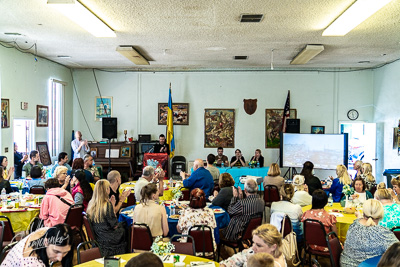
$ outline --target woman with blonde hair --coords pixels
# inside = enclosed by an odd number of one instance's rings
[[[284,178],[279,175],[281,175],[281,171],[278,164],[276,163],[272,163],[269,168],[267,175],[264,179],[263,181],[263,185],[264,187],[267,185],[276,185],[279,191],[285,182]]]
[[[57,179],[61,188],[67,190],[69,193],[70,191],[70,181],[71,179],[69,175],[67,175],[68,169],[67,167],[63,166],[57,166],[53,174],[53,178]]]
[[[220,262],[220,267],[234,267],[253,266],[249,260],[250,256],[259,254],[264,253],[269,253],[273,258],[275,264],[271,266],[282,267],[286,267],[287,265],[285,258],[282,252],[282,236],[279,232],[276,227],[270,224],[263,224],[255,229],[252,233],[253,237],[253,244],[251,248],[242,251],[225,260]]]
[[[225,210],[226,212],[233,196],[233,190],[232,186],[236,185],[230,173],[222,173],[219,177],[219,187],[221,188],[220,192],[214,191],[214,198],[211,203],[215,206],[219,206]]]
[[[372,165],[369,163],[363,163],[362,166],[362,174],[361,176],[365,181],[367,188],[367,190],[370,190],[375,184],[376,186],[376,181],[374,176],[372,174]]]
[[[329,193],[332,193],[334,203],[335,202],[339,202],[341,198],[342,194],[343,186],[346,185],[351,185],[352,181],[347,171],[347,169],[345,165],[341,164],[337,166],[336,170],[337,178],[333,179],[333,180]],[[333,178],[332,176],[331,179]]]
[[[106,179],[97,180],[94,190],[92,198],[89,203],[87,209],[87,215],[92,224],[97,243],[99,243],[103,256],[111,256],[126,253],[126,249],[125,230],[122,224],[119,224],[116,216],[114,212],[113,203],[111,203],[109,199],[110,188],[110,184]]]
[[[394,243],[398,241],[395,235],[388,229],[380,225],[378,225],[384,214],[384,209],[381,203],[377,200],[373,199],[368,199],[363,206],[363,217],[355,220],[348,230],[347,233],[343,251],[340,258],[340,266],[355,267],[365,260],[377,256],[381,255]]]
[[[391,184],[393,188],[393,189],[390,188],[388,189],[392,196],[394,201],[397,203],[400,203],[400,175],[391,180]]]
[[[301,205],[299,206],[304,206],[311,205],[312,201],[312,197],[308,192],[308,187],[305,183],[305,179],[303,175],[295,175],[293,179],[293,184],[295,192],[293,197],[292,199],[292,203],[297,204]]]
[[[378,189],[375,194],[375,199],[376,199],[382,203],[384,210],[384,214],[383,218],[380,222],[379,220],[379,225],[381,225],[387,228],[392,229],[393,227],[400,226],[400,205],[396,203],[393,202],[393,200],[392,196],[389,191],[390,190],[384,189]]]

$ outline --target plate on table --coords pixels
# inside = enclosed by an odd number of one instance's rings
[[[213,209],[213,212],[216,213],[223,213],[226,212],[222,209]]]
[[[4,213],[19,212],[23,212],[28,210],[25,208],[11,208],[13,209],[1,210],[0,211],[0,212]]]
[[[35,204],[34,205],[30,205],[29,208],[36,209],[40,209],[41,207],[41,205]]]
[[[169,218],[172,219],[177,219],[178,220],[180,216],[179,214],[173,214],[175,215],[170,215]]]

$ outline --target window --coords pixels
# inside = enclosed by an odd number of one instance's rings
[[[31,151],[36,149],[35,146],[34,139],[35,141],[34,133],[35,125],[33,119],[14,119],[13,123],[13,127],[14,141],[17,144],[19,152],[28,153]]]
[[[64,91],[65,83],[60,81],[52,80],[51,85],[50,91],[49,116],[49,152],[51,157],[57,156],[61,151],[62,146],[64,138],[63,132],[64,120]]]

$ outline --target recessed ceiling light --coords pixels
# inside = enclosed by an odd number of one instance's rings
[[[18,36],[19,36],[23,35],[19,33],[7,32],[3,34],[7,35]]]
[[[247,60],[248,58],[248,56],[234,56],[234,60]]]
[[[56,57],[63,59],[72,58],[70,56],[64,55],[59,55]]]
[[[226,48],[224,47],[208,47],[207,50],[214,51],[219,51],[226,50]]]

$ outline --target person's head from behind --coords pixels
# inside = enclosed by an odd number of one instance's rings
[[[221,173],[219,179],[219,184],[220,188],[229,187],[234,186],[235,183],[231,175],[232,174],[226,173]]]
[[[263,224],[255,229],[252,233],[253,237],[253,244],[252,248],[255,253],[262,253],[264,252],[270,254],[275,258],[279,258],[282,253],[281,249],[282,243],[282,236],[279,232],[276,227],[270,224]]]
[[[199,188],[194,188],[190,193],[190,199],[189,206],[192,208],[197,209],[204,208],[206,205],[206,198],[205,194],[203,190]]]
[[[163,144],[164,146],[166,139],[164,134],[160,134],[159,137],[159,142],[162,146]]]
[[[251,179],[247,179],[245,183],[245,192],[248,194],[257,194],[258,186],[257,182],[255,181],[257,180]]]
[[[362,173],[365,175],[370,175],[372,172],[372,165],[369,163],[363,163],[361,169],[362,169]]]
[[[261,252],[253,255],[248,258],[247,265],[249,267],[273,267],[275,266],[275,262],[274,257],[270,254],[266,252]]]
[[[363,178],[359,177],[357,177],[353,180],[353,184],[352,185],[355,190],[357,193],[361,193],[365,192],[366,186],[366,184]]]
[[[276,163],[272,163],[270,166],[269,170],[268,171],[267,175],[272,177],[279,176],[281,173],[281,171],[278,164]]]
[[[52,179],[48,179],[45,183],[45,189],[48,190],[54,188],[59,188],[60,186],[58,179],[54,178],[50,178]]]
[[[149,181],[151,181],[153,179],[154,173],[154,168],[151,166],[145,166],[147,167],[143,168],[142,175],[142,177]]]
[[[385,189],[377,189],[374,195],[374,198],[379,201],[388,202],[392,202],[393,200],[393,198],[389,190]]]
[[[312,209],[323,209],[326,205],[328,201],[328,197],[326,193],[322,189],[318,189],[314,191],[312,195]]]
[[[119,172],[115,170],[110,171],[107,175],[107,179],[111,185],[115,185],[119,186],[121,183],[121,176]]]
[[[338,177],[341,184],[346,185],[350,185],[352,182],[350,177],[349,177],[347,169],[345,165],[341,164],[339,164],[338,166],[337,164],[336,171],[337,177]]]
[[[72,266],[73,252],[72,246],[73,242],[73,234],[71,229],[69,225],[65,224],[58,224],[48,229],[44,235],[38,239],[32,241],[29,245],[33,250],[32,254],[34,251],[38,258],[44,262],[62,262],[62,266]]]
[[[386,189],[386,184],[384,182],[380,182],[377,186],[376,190],[377,188],[377,190],[380,189]]]
[[[30,174],[31,178],[40,178],[42,175],[42,169],[38,166],[33,166],[31,169]]]
[[[293,181],[292,183],[294,187],[295,191],[304,191],[305,187],[304,185],[305,181],[305,179],[303,175],[296,175],[293,177]]]
[[[150,200],[155,200],[158,198],[159,194],[158,190],[157,185],[153,183],[149,183],[141,189],[141,198],[140,202],[143,204],[147,203]]]
[[[215,160],[215,155],[213,154],[209,154],[207,157],[207,164],[210,165],[214,164]]]
[[[223,154],[223,147],[218,147],[217,152],[218,156],[220,156],[220,158]]]
[[[193,166],[193,170],[196,171],[198,168],[203,167],[204,167],[204,161],[201,159],[196,159],[194,162]]]
[[[361,160],[358,160],[354,163],[353,168],[353,169],[358,171],[359,169],[361,172],[361,168],[363,163]]]
[[[93,193],[93,195],[88,205],[87,209],[87,213],[90,217],[91,220],[97,223],[103,221],[103,217],[107,212],[107,203],[109,202],[110,184],[107,179],[102,179],[98,181],[97,181],[94,188]]]
[[[163,267],[163,264],[160,258],[156,255],[150,252],[143,252],[137,256],[130,259],[125,266],[128,267]]]
[[[369,199],[363,203],[363,213],[364,219],[367,219],[366,226],[372,226],[377,224],[374,220],[378,221],[382,219],[384,214],[384,211],[383,206],[380,201],[373,199]]]
[[[68,154],[65,152],[60,152],[62,153],[59,153],[58,157],[58,161],[59,165],[61,162],[62,164],[67,163],[69,159],[68,158]]]
[[[84,161],[84,166],[87,167],[92,167],[93,165],[93,158],[90,154],[86,154],[83,159]]]
[[[76,170],[80,169],[84,169],[84,162],[82,158],[78,158],[74,159],[74,160],[72,164],[72,169]]]
[[[292,184],[284,184],[281,188],[280,192],[281,196],[281,199],[285,201],[291,201],[292,197],[293,199],[294,193],[295,193],[294,188]]]
[[[382,256],[377,266],[378,267],[398,267],[400,262],[400,242],[396,242],[390,246]]]
[[[31,161],[34,161],[35,163],[39,161],[40,159],[39,154],[37,150],[32,150],[30,153],[30,157]]]
[[[305,176],[306,178],[313,175],[314,164],[310,161],[306,161],[303,165],[303,168],[301,172],[301,175]]]

